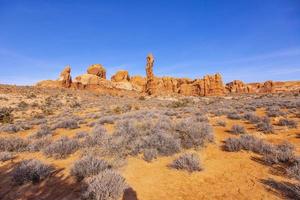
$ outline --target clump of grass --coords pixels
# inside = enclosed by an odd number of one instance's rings
[[[180,170],[186,170],[190,172],[198,171],[202,170],[202,167],[200,163],[200,160],[197,154],[193,154],[189,153],[191,154],[184,154],[179,157],[172,162],[169,166],[172,168],[174,168]]]
[[[13,171],[12,175],[12,179],[14,183],[21,185],[24,183],[29,182],[36,183],[50,175],[54,168],[52,166],[45,164],[40,161],[35,159],[30,159],[32,160],[25,160],[20,163]]]

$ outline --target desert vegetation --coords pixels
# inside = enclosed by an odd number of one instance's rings
[[[163,190],[173,199],[172,192],[182,187],[182,194],[176,193],[176,195],[194,195],[199,199],[206,195],[203,191],[208,188],[225,187],[228,183],[232,187],[238,187],[245,193],[251,188],[258,191],[256,198],[263,196],[273,199],[299,195],[300,164],[299,159],[299,119],[300,97],[292,94],[245,95],[230,97],[183,97],[177,96],[166,98],[152,96],[99,94],[86,91],[76,91],[61,89],[45,89],[33,87],[19,87],[1,86],[0,91],[3,96],[0,100],[0,174],[10,191],[0,187],[0,196],[15,199],[23,197],[15,191],[33,191],[29,195],[29,199],[45,198],[49,195],[62,195],[58,198],[64,198],[65,192],[48,194],[57,184],[75,199],[125,199],[129,192],[141,199],[160,199],[165,198],[158,192]],[[46,184],[47,188],[39,196],[34,191],[38,188],[43,188]],[[146,188],[150,188],[157,194],[157,198],[148,193]],[[205,197],[217,199],[218,195],[213,193]],[[233,198],[237,193],[231,192],[227,199]],[[227,191],[221,190],[219,194],[224,195]],[[226,182],[224,176],[233,183]],[[252,182],[253,186],[248,186],[247,182]],[[206,184],[201,180],[209,180]],[[242,165],[243,172],[239,171]]]

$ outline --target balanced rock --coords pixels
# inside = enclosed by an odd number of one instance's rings
[[[130,77],[128,71],[124,70],[119,70],[121,71],[117,71],[116,74],[111,77],[111,81],[116,82],[126,82],[130,80]]]
[[[71,68],[68,64],[68,66],[66,66],[62,72],[61,72],[58,80],[62,86],[62,87],[66,87],[67,88],[71,87],[72,82],[71,73]]]
[[[106,69],[100,64],[92,64],[94,65],[90,65],[87,70],[87,74],[95,75],[101,78],[106,79]]]

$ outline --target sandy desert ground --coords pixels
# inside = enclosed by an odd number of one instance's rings
[[[97,94],[87,91],[63,89],[45,89],[32,87],[0,86],[0,123],[0,199],[6,200],[77,199],[102,199],[153,200],[170,199],[174,200],[213,199],[300,199],[300,155],[300,94],[269,94],[216,97],[155,97],[121,94],[117,95]]]

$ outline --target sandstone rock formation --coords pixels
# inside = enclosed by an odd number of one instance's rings
[[[123,82],[130,81],[130,77],[128,71],[124,70],[120,70],[116,72],[116,74],[111,77],[111,81],[116,82]]]
[[[80,84],[85,86],[90,85],[96,85],[100,83],[101,78],[98,76],[91,74],[82,74],[84,75],[77,76],[74,81],[73,81],[76,86],[80,85]]]
[[[87,70],[87,74],[90,74],[95,75],[101,78],[106,79],[106,69],[100,64],[92,64],[94,65],[90,65]]]
[[[151,53],[147,55],[146,60],[147,61],[146,68],[146,75],[147,79],[146,86],[146,93],[150,94],[150,95],[154,93],[154,90],[156,86],[155,87],[154,78],[153,68],[154,62],[154,58],[152,54]]]
[[[239,80],[235,80],[226,84],[226,88],[227,92],[232,93],[251,93],[252,91],[252,90],[251,86],[250,86]]]
[[[222,78],[220,74],[216,74],[211,76],[209,74],[202,79],[198,79],[192,80],[184,78],[178,79],[179,78],[165,77],[159,78],[154,76],[153,69],[154,62],[154,58],[152,54],[147,55],[146,73],[147,75],[147,80],[145,90],[146,93],[150,95],[154,94],[157,95],[180,94],[190,96],[199,96],[218,95],[222,95],[226,92],[223,83]]]
[[[61,73],[58,80],[62,86],[62,87],[66,87],[67,88],[71,87],[72,82],[71,73],[71,68],[68,64],[68,67],[67,65]]]
[[[148,54],[146,61],[146,77],[138,76],[134,76],[130,77],[128,71],[121,70],[111,77],[111,81],[106,79],[106,70],[101,64],[90,65],[87,70],[87,74],[85,74],[78,76],[72,81],[71,74],[71,69],[69,65],[62,71],[57,81],[50,80],[38,82],[37,86],[42,87],[59,88],[63,87],[67,88],[84,89],[92,89],[96,91],[101,91],[109,93],[114,92],[116,95],[118,92],[127,91],[133,93],[145,93],[151,95],[161,96],[172,95],[197,96],[218,96],[228,94],[241,94],[264,93],[291,92],[300,93],[300,81],[277,82],[269,81],[261,83],[247,83],[237,80],[228,83],[224,86],[221,75],[219,73],[212,75],[207,75],[200,79],[196,79],[165,77],[156,77],[153,72],[154,62],[154,58],[152,54]]]
[[[147,81],[145,77],[139,76],[133,76],[130,78],[130,82],[135,90],[141,92],[145,91],[146,83]]]

